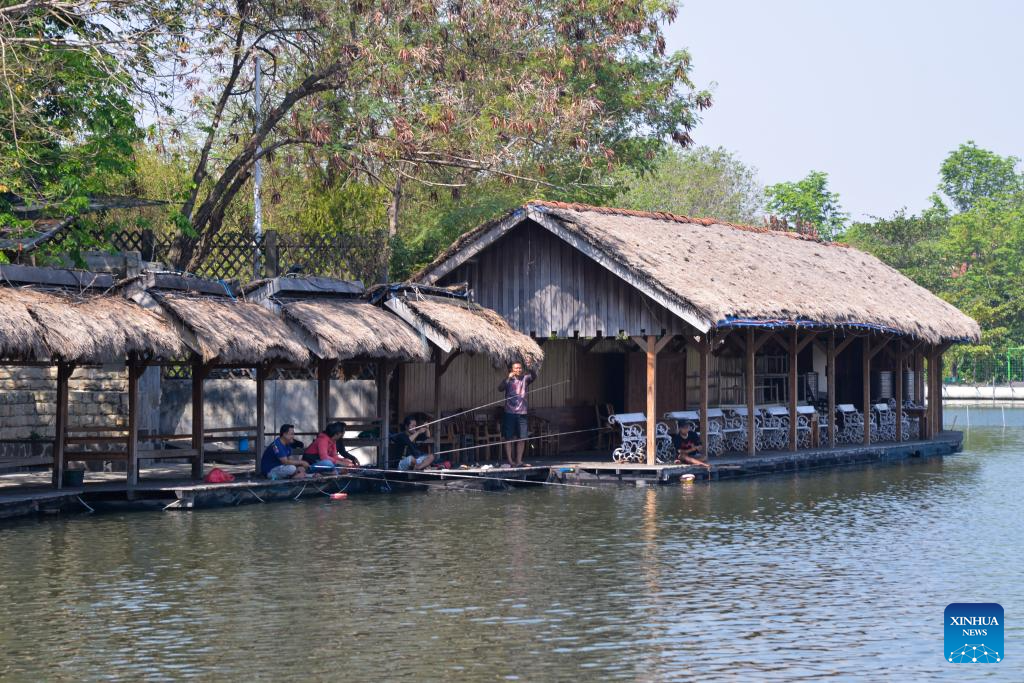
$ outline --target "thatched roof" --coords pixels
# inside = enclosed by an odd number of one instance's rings
[[[487,355],[496,366],[505,367],[516,361],[525,362],[529,367],[538,368],[543,361],[543,352],[538,344],[528,336],[515,330],[496,312],[460,298],[431,296],[419,296],[412,292],[407,296],[386,304],[418,328],[425,330],[431,338],[443,337],[452,349],[466,353]]]
[[[281,313],[288,323],[302,331],[306,343],[316,355],[324,359],[343,360],[358,358],[387,359],[401,361],[422,361],[430,359],[430,350],[425,340],[397,317],[364,300],[333,298],[318,298],[305,300],[286,301],[281,304]]]
[[[667,214],[534,201],[499,220],[470,231],[412,279],[431,284],[520,223],[531,220],[572,244],[701,330],[749,321],[866,327],[909,335],[934,343],[942,341],[975,341],[981,337],[978,324],[968,316],[874,257],[845,245],[830,243],[799,234]]]
[[[0,356],[8,359],[45,361],[56,360],[84,363],[99,363],[125,360],[130,354],[145,358],[171,359],[185,352],[184,345],[171,326],[154,314],[121,297],[65,291],[44,291],[28,288],[0,287]]]
[[[173,323],[183,331],[189,344],[204,362],[215,361],[226,364],[255,364],[268,361],[280,361],[302,365],[309,361],[309,351],[298,341],[289,336],[282,320],[271,311],[258,304],[222,297],[153,291],[152,295],[162,306]]]

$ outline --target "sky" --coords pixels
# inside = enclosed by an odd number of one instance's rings
[[[669,50],[688,49],[692,55],[694,85],[712,88],[714,103],[692,134],[697,144],[726,147],[758,170],[762,183],[797,180],[812,170],[825,171],[845,210],[855,219],[889,216],[901,208],[920,212],[939,182],[939,168],[946,155],[967,139],[1003,155],[1024,156],[1024,3],[1016,0],[887,0],[683,0],[682,11],[667,31]]]

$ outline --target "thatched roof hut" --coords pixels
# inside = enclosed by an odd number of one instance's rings
[[[538,368],[543,361],[543,351],[533,339],[515,330],[497,313],[467,300],[464,296],[439,295],[436,289],[433,294],[426,294],[413,288],[386,300],[384,304],[414,327],[422,332],[442,350],[448,352],[456,351],[487,356],[495,366],[506,367],[516,361],[524,362],[530,367]]]
[[[430,349],[425,340],[397,317],[365,300],[320,298],[307,300],[286,301],[281,304],[281,314],[292,327],[301,331],[306,345],[320,358],[334,360],[347,360],[361,358],[402,361],[425,361],[430,359]]]
[[[150,291],[150,295],[158,302],[177,329],[181,330],[190,347],[206,362],[229,364],[256,364],[269,361],[279,361],[303,365],[310,360],[309,350],[301,343],[285,334],[281,319],[271,311],[257,304],[230,298],[183,292]]]
[[[841,244],[830,243],[798,234],[675,215],[550,202],[532,201],[503,218],[466,233],[412,280],[431,285],[524,222],[534,222],[590,258],[701,332],[749,324],[768,324],[860,328],[907,335],[933,343],[948,341],[976,341],[981,336],[977,323],[951,305],[872,256]]]
[[[171,326],[157,316],[134,303],[117,296],[100,293],[87,287],[59,287],[63,271],[7,267],[16,277],[20,274],[29,281],[35,280],[34,286],[0,287],[0,357],[11,360],[48,361],[52,360],[79,363],[103,363],[126,360],[130,356],[146,359],[170,359],[185,352],[184,345]],[[72,280],[80,282],[79,273]]]

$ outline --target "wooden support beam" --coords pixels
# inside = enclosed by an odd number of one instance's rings
[[[590,352],[602,341],[603,337],[594,337],[585,344],[581,352],[581,353],[585,354]]]
[[[796,349],[797,354],[801,353],[808,345],[815,341],[819,333],[815,331],[811,331],[806,334],[804,339],[797,344]]]
[[[699,423],[700,437],[704,445],[704,450],[709,448],[708,439],[708,414],[709,392],[709,363],[710,345],[704,344],[698,349],[699,355]],[[709,451],[705,450],[705,456]]]
[[[897,345],[896,355],[895,392],[896,414],[896,443],[902,443],[903,439],[903,419],[904,411],[903,407],[904,397],[903,385],[904,361],[905,359],[902,340]]]
[[[675,335],[667,334],[661,337],[657,342],[655,346],[655,355],[659,354],[675,337]]]
[[[378,415],[380,427],[377,466],[382,469],[387,469],[389,464],[390,414],[390,379],[394,365],[388,361],[378,362],[377,375],[378,403]]]
[[[943,389],[943,354],[948,345],[939,347],[935,354],[935,362],[936,374],[935,385],[936,389],[935,398],[935,427],[934,434],[936,435],[942,432],[944,428],[944,422],[943,399],[942,393]]]
[[[656,465],[656,452],[657,448],[656,433],[657,416],[656,411],[656,372],[657,340],[655,336],[649,335],[646,339],[646,388],[647,394],[646,399],[647,431],[647,465]]]
[[[134,362],[128,362],[128,414],[127,437],[127,489],[129,498],[133,498],[135,486],[138,484],[139,476],[138,451],[139,393],[139,379],[144,371],[143,367]]]
[[[266,365],[261,365],[256,368],[256,438],[254,444],[255,455],[254,464],[255,474],[261,474],[261,460],[264,448],[266,431],[265,408],[265,384],[269,369]]]
[[[862,393],[863,411],[863,443],[866,445],[870,444],[871,388],[870,377],[870,372],[872,353],[871,336],[865,336],[862,341],[862,367],[863,389]]]
[[[452,352],[442,364],[440,370],[441,375],[445,374],[451,365],[454,360],[461,355],[461,351],[457,350]]]
[[[753,351],[755,354],[768,342],[773,340],[776,336],[776,332],[771,331],[764,334],[753,342]],[[747,348],[750,349],[751,345],[750,341],[748,340],[754,337],[748,337]],[[753,329],[750,329],[751,333],[753,333]]]
[[[57,381],[55,427],[55,433],[53,449],[53,485],[57,488],[63,488],[63,473],[65,469],[65,442],[67,434],[68,420],[69,386],[69,380],[75,368],[70,364],[60,362],[57,366]]]
[[[854,341],[857,337],[849,335],[845,338],[835,348],[835,355],[838,356]]]
[[[795,453],[798,449],[797,438],[798,434],[797,425],[798,420],[797,409],[798,371],[797,363],[800,346],[798,330],[794,327],[790,344],[788,344],[789,356],[788,382],[789,386],[789,412],[790,416],[789,437],[790,450]],[[806,345],[813,337],[808,336],[804,341]]]
[[[835,384],[836,368],[836,352],[835,333],[833,332],[829,335],[826,357],[826,372],[828,407],[827,426],[828,439],[828,444],[830,448],[836,447],[836,388]]]
[[[870,355],[870,359],[874,359],[880,352],[884,350],[893,339],[892,337],[884,337],[880,344],[874,345],[871,351]]]
[[[437,421],[441,419],[441,382],[444,372],[447,368],[447,364],[441,364],[440,359],[441,354],[435,351],[433,398],[433,420]],[[440,451],[441,441],[441,422],[436,422],[432,427],[433,443],[433,453],[436,454]]]
[[[202,479],[204,472],[204,382],[209,368],[199,361],[192,363],[192,399],[191,403],[192,413],[192,448],[197,454],[193,461],[192,472],[192,479]]]
[[[746,400],[748,413],[747,418],[747,449],[748,455],[754,456],[756,452],[755,398],[755,356],[758,346],[755,340],[755,333],[752,328],[748,328],[745,342],[746,356],[745,370],[746,384]]]
[[[325,429],[327,423],[330,418],[330,382],[334,371],[337,366],[336,362],[328,360],[319,360],[317,364],[317,407],[318,427],[319,431]]]

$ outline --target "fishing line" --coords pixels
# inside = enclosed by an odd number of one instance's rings
[[[488,444],[468,446],[439,451],[435,453],[435,457],[440,455],[484,448],[494,445],[509,444],[548,438],[599,431],[603,427],[597,427],[578,430],[569,431],[547,434],[510,440],[504,440]]]
[[[432,421],[426,422],[422,424],[417,424],[417,429],[427,427],[457,417],[494,405],[505,402],[507,398],[503,398],[474,407],[454,414],[438,418]],[[570,378],[560,382],[526,391],[528,395],[537,392],[559,386],[571,382]]]
[[[408,470],[374,469],[368,471],[395,474],[422,474],[442,478],[446,477],[482,481],[498,481],[523,484],[555,486],[593,490],[592,486],[559,482],[543,481],[534,481],[504,477],[493,477],[484,472],[477,474],[469,474],[448,470],[437,471],[427,470],[414,471]],[[500,467],[490,471],[501,472]],[[410,482],[416,484],[427,482]],[[342,476],[351,476],[344,473]],[[371,479],[372,477],[365,477]]]

